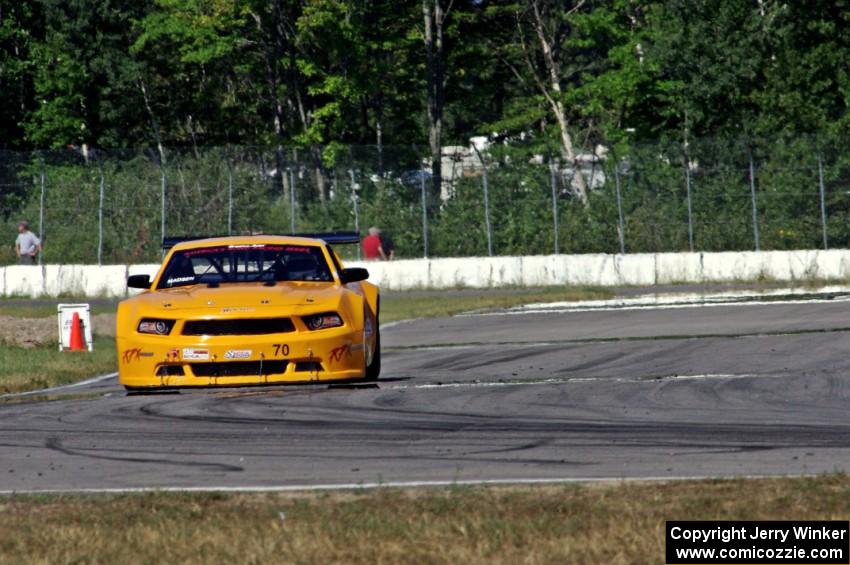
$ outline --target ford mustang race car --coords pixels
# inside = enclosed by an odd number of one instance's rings
[[[148,275],[130,275],[127,287],[144,289],[142,293],[121,302],[118,307],[116,335],[119,382],[129,390],[140,390],[358,379],[373,380],[380,374],[379,290],[367,281],[367,269],[344,267],[330,244],[360,242],[357,232],[343,232],[306,237],[265,235],[195,239],[175,238],[163,242],[168,251],[158,272],[151,281]]]

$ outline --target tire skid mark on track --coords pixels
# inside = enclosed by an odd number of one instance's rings
[[[400,345],[383,347],[386,351],[398,352],[414,350],[419,351],[454,349],[472,349],[484,346],[546,347],[576,344],[610,343],[640,341],[692,340],[707,339],[736,339],[809,335],[814,334],[850,333],[850,327],[828,328],[768,331],[742,333],[716,333],[671,335],[641,336],[577,338],[561,340],[526,341],[499,341],[477,342],[441,343],[425,345]]]
[[[0,493],[23,489],[115,486],[215,490],[214,483],[229,488],[305,490],[303,485],[426,484],[486,484],[486,480],[562,482],[601,478],[785,475],[849,470],[850,452],[850,364],[845,353],[850,346],[850,301],[827,306],[707,310],[705,319],[688,310],[656,314],[541,315],[537,317],[426,321],[396,328],[396,347],[386,357],[385,376],[374,389],[319,386],[202,390],[170,395],[130,396],[115,394],[85,401],[0,405],[0,458],[3,462]],[[64,464],[63,473],[33,478],[50,464]],[[205,467],[186,469],[182,460]],[[82,458],[101,459],[87,465]]]
[[[548,439],[538,440],[525,443],[520,445],[493,449],[468,451],[467,453],[477,455],[503,453],[514,453],[544,447],[551,444],[553,440],[550,438]]]
[[[395,385],[380,388],[388,390],[423,389],[458,388],[476,388],[516,386],[555,385],[588,382],[632,382],[639,383],[669,381],[729,379],[748,378],[776,378],[782,375],[778,375],[748,374],[708,374],[686,375],[650,375],[627,377],[557,377],[537,379],[526,379],[491,381],[464,381],[429,383],[406,385]]]
[[[163,420],[169,420],[183,422],[202,422],[211,424],[246,425],[257,425],[261,424],[266,425],[272,424],[279,425],[296,424],[303,425],[308,423],[297,419],[285,418],[263,418],[244,416],[240,417],[232,415],[219,415],[213,414],[209,415],[191,414],[168,414],[161,410],[154,408],[155,404],[147,404],[138,408],[138,412],[146,416]],[[185,406],[181,407],[185,410]]]
[[[163,459],[136,457],[121,457],[97,454],[93,454],[84,450],[75,450],[64,447],[61,440],[58,437],[52,436],[46,439],[44,446],[49,450],[58,452],[66,455],[77,456],[89,459],[105,460],[132,463],[155,464],[188,467],[198,469],[211,471],[240,472],[244,471],[244,467],[220,463],[211,463],[196,461],[180,461],[169,459]]]

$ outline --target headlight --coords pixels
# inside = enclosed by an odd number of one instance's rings
[[[342,318],[336,313],[331,312],[327,313],[324,313],[303,317],[303,320],[308,329],[313,330],[325,329],[329,328],[338,327],[343,325]]]
[[[160,335],[168,335],[170,332],[175,322],[174,320],[148,319],[143,319],[138,323],[137,332],[142,333]]]

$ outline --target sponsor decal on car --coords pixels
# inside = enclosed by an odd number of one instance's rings
[[[251,312],[256,310],[256,308],[250,307],[226,307],[221,310],[222,313],[243,312]]]
[[[228,249],[249,249],[262,250],[279,251],[283,250],[283,247],[279,245],[261,244],[234,244],[228,246]]]
[[[226,359],[246,359],[250,358],[252,354],[252,350],[229,350],[225,352],[224,357]]]
[[[208,349],[183,348],[182,353],[182,358],[185,360],[209,360],[210,356],[210,353]]]
[[[183,253],[185,257],[190,257],[198,255],[219,253],[227,250],[226,248],[220,247],[216,247],[214,248],[201,248],[188,250]]]
[[[346,345],[335,348],[330,351],[329,355],[330,361],[335,362],[341,361],[344,355],[351,356],[350,344],[346,344]]]
[[[124,364],[140,359],[141,349],[139,348],[128,349],[123,351],[122,356],[122,360]]]
[[[122,351],[122,362],[127,363],[138,360],[142,357],[151,357],[154,355],[153,352],[147,352],[143,351],[139,348],[133,348]]]
[[[176,277],[167,279],[166,283],[170,285],[176,283],[192,281],[196,280],[194,276],[185,276],[183,277]]]

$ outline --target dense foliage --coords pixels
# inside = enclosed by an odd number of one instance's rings
[[[558,122],[549,98],[560,104],[571,135],[580,146],[586,137],[615,142],[632,129],[636,139],[747,133],[770,135],[846,130],[850,48],[850,12],[840,1],[780,2],[769,0],[606,0],[564,2],[560,0],[261,0],[0,0],[0,148],[24,150],[84,144],[107,148],[164,145],[405,145],[427,141],[427,81],[424,14],[440,5],[439,45],[432,50],[441,63],[444,142],[462,145],[473,134],[519,135],[524,132],[557,139]]]
[[[526,166],[538,156],[567,168],[600,144],[610,149],[604,183],[596,187],[580,173],[568,183],[558,178],[560,251],[619,251],[613,155],[621,172],[626,251],[688,249],[732,249],[753,247],[749,164],[756,162],[764,249],[821,245],[817,161],[823,158],[830,239],[845,246],[845,151],[841,142],[850,125],[850,14],[845,1],[691,0],[0,0],[0,213],[0,220],[38,216],[40,174],[47,177],[48,233],[56,245],[61,229],[97,234],[100,183],[105,183],[106,259],[151,258],[161,229],[162,186],[167,193],[166,225],[194,228],[288,229],[293,162],[298,169],[297,227],[353,228],[351,185],[362,186],[360,228],[373,221],[392,229],[402,255],[422,254],[421,196],[404,172],[437,167],[443,145],[468,145],[470,136],[486,135],[500,148],[488,151],[495,253],[543,253],[554,248],[549,166]],[[430,254],[459,255],[487,253],[479,171],[441,188],[452,197],[441,202],[439,182],[429,187],[426,206],[431,222]],[[688,233],[685,168],[693,172],[692,237]],[[79,223],[56,222],[56,209],[81,211]],[[235,183],[237,206],[223,204]],[[91,249],[67,259],[91,260]]]

